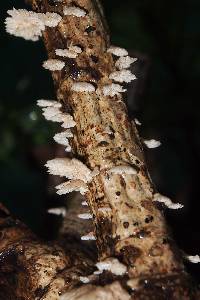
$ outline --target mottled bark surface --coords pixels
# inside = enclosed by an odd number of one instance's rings
[[[59,292],[79,283],[79,277],[84,274],[90,274],[94,269],[94,261],[92,261],[92,255],[89,250],[83,251],[81,245],[77,242],[76,237],[72,235],[65,238],[65,249],[61,248],[57,243],[44,243],[37,238],[25,225],[18,220],[12,217],[8,211],[0,204],[0,300],[37,299],[54,300],[59,298]]]
[[[65,49],[71,44],[81,47],[82,52],[76,59],[62,58],[66,63],[63,70],[52,73],[58,99],[63,105],[63,111],[72,114],[77,125],[73,130],[74,138],[72,142],[73,156],[78,158],[82,161],[93,171],[96,167],[101,171],[90,183],[86,198],[93,217],[99,261],[111,257],[117,257],[127,268],[127,273],[123,276],[117,276],[105,270],[102,274],[89,277],[91,283],[82,287],[78,276],[87,276],[92,274],[94,270],[94,263],[88,253],[82,250],[81,243],[68,241],[70,234],[67,229],[63,248],[53,245],[45,245],[37,241],[33,242],[32,235],[16,227],[16,238],[12,236],[10,245],[0,244],[3,253],[10,250],[14,255],[14,259],[17,264],[17,268],[3,256],[3,273],[15,272],[14,292],[16,298],[8,295],[8,299],[59,299],[59,292],[70,291],[63,299],[98,299],[118,299],[199,299],[191,283],[189,276],[185,273],[181,255],[170,237],[161,208],[152,201],[155,190],[150,180],[146,166],[141,142],[135,124],[129,120],[126,106],[122,96],[105,97],[102,92],[102,87],[106,84],[110,84],[109,74],[116,70],[114,57],[107,50],[110,44],[103,14],[99,1],[91,0],[66,0],[60,1],[32,0],[33,8],[38,12],[55,12],[60,14],[63,18],[57,27],[46,29],[43,36],[49,58],[61,58],[55,56],[55,50],[59,48]],[[79,93],[71,91],[72,84],[77,81],[92,83],[97,90],[92,93]],[[83,9],[88,13],[82,18],[63,15],[63,5],[73,5]],[[109,168],[122,165],[130,166],[137,170],[137,175],[129,175],[109,174]],[[5,278],[4,288],[12,284]],[[103,207],[111,210],[98,210]]]

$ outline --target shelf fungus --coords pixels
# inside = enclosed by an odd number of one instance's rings
[[[79,92],[84,92],[86,93],[95,92],[95,88],[94,85],[91,84],[86,82],[75,82],[72,86],[72,91]]]
[[[198,255],[193,256],[189,255],[187,255],[186,258],[189,262],[196,264],[196,263],[200,263],[200,256]]]
[[[72,52],[67,49],[56,49],[55,52],[57,56],[72,58],[74,58],[72,59],[76,58],[78,54],[74,52]]]
[[[42,31],[44,31],[46,26],[49,27],[56,27],[60,21],[61,21],[62,17],[56,13],[51,13],[47,12],[46,14],[42,13],[38,13],[24,9],[17,9],[13,8],[12,10],[8,10],[8,13],[9,17],[7,17],[5,21],[6,27],[6,31],[10,34],[14,35],[15,36],[24,38],[26,40],[37,41],[42,35]]]
[[[43,62],[43,67],[48,70],[53,71],[59,71],[63,69],[65,65],[65,62],[62,61],[57,59],[49,59]]]
[[[80,47],[76,46],[71,46],[67,49],[56,49],[55,52],[57,56],[66,57],[74,59],[82,52],[82,49]]]
[[[129,56],[123,56],[121,57],[117,60],[115,64],[116,68],[120,70],[127,69],[132,65],[130,64],[132,64],[137,61],[137,58],[133,58]]]
[[[81,204],[83,206],[88,206],[88,205],[87,201],[82,201]]]
[[[184,207],[182,204],[178,203],[173,203],[169,198],[158,193],[155,193],[153,199],[153,201],[159,202],[164,204],[167,207],[171,209],[180,209]]]
[[[71,43],[69,46],[69,51],[79,54],[83,52],[82,51],[81,47],[72,45]]]
[[[115,258],[110,257],[112,258],[107,258],[106,260],[96,263],[96,268],[97,266],[98,270],[103,272],[105,269],[105,271],[109,271],[115,275],[120,276],[124,275],[127,271],[127,267],[118,260],[119,259]]]
[[[112,72],[109,76],[109,79],[111,79],[117,82],[121,82],[122,84],[122,82],[129,83],[137,78],[136,77],[134,74],[132,74],[130,70],[121,70],[119,71]]]
[[[38,106],[42,107],[43,115],[48,121],[63,123],[61,126],[66,129],[72,128],[73,127],[77,125],[70,114],[63,113],[59,108],[61,108],[61,104],[60,103],[56,101],[45,100],[41,99],[43,100],[38,100],[37,103]]]
[[[116,95],[120,95],[118,94],[128,91],[121,86],[122,85],[111,83],[113,84],[105,85],[103,88],[103,95],[106,96],[114,97]]]
[[[121,166],[117,166],[110,169],[108,171],[109,174],[117,174],[122,175],[126,174],[131,175],[136,175],[138,173],[136,169],[131,166],[119,165]]]
[[[54,138],[55,141],[63,145],[68,145],[68,142],[66,141],[68,138],[72,138],[73,136],[73,134],[69,128],[68,130],[61,132],[55,135]]]
[[[63,10],[64,15],[66,16],[70,16],[83,17],[86,15],[86,12],[82,9],[78,7],[74,6],[65,6]]]
[[[68,178],[69,179],[81,180],[86,183],[92,180],[92,173],[88,167],[82,163],[82,162],[77,159],[73,158],[74,159],[64,158],[56,158],[48,161],[47,162],[45,166],[48,168],[48,172],[53,175],[56,175]]]
[[[45,119],[50,121],[51,120],[55,120],[56,115],[57,116],[60,116],[61,114],[61,112],[59,108],[57,107],[51,106],[46,107],[42,108],[43,113],[42,114],[45,118]]]
[[[37,14],[42,21],[43,21],[45,26],[50,27],[56,27],[62,19],[62,18],[59,14],[55,13],[53,13],[47,12],[46,14],[42,13]]]
[[[160,146],[161,146],[161,142],[154,139],[149,139],[151,140],[144,140],[144,144],[149,148],[151,149],[156,148]]]
[[[61,116],[61,121],[58,122],[62,122],[64,123],[60,126],[66,129],[68,129],[76,126],[76,123],[71,115],[69,114],[62,113]]]
[[[87,184],[84,181],[80,180],[72,180],[65,182],[57,186],[56,185],[57,193],[58,195],[62,195],[70,193],[76,191],[76,192],[80,192],[80,194],[85,195],[85,194],[88,190]]]
[[[134,120],[136,125],[141,126],[142,124],[136,117]]]
[[[96,240],[96,238],[93,232],[92,232],[88,233],[88,234],[81,237],[81,240],[85,241],[94,240],[92,241]]]
[[[79,278],[82,283],[86,284],[90,282],[90,279],[88,277],[84,276],[80,276]]]
[[[81,213],[83,214],[78,214],[78,218],[85,220],[88,220],[93,218],[92,215],[93,214],[87,213]]]
[[[107,51],[108,52],[116,56],[117,56],[121,57],[126,56],[128,55],[128,51],[126,49],[119,47],[115,46],[111,46]]]
[[[47,213],[48,212],[50,214],[61,216],[60,215],[63,217],[67,216],[66,215],[66,208],[64,207],[60,207],[56,208],[52,208],[48,209]]]
[[[71,145],[70,147],[68,138],[72,138],[73,136],[73,135],[70,129],[67,130],[60,133],[58,133],[53,137],[54,139],[58,144],[66,146],[66,147],[65,151],[68,152],[72,151],[71,150]]]
[[[57,101],[52,100],[40,99],[41,100],[37,100],[37,104],[38,106],[43,108],[47,107],[51,107],[60,108],[62,107],[61,103],[60,103]]]

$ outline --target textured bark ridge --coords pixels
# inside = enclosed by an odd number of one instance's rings
[[[65,62],[65,67],[60,71],[52,72],[54,82],[58,100],[62,103],[63,112],[72,114],[76,124],[73,130],[74,137],[71,143],[73,156],[85,163],[89,169],[99,171],[89,184],[86,199],[93,217],[94,229],[98,251],[98,259],[102,261],[111,258],[116,258],[127,271],[122,273],[105,271],[99,274],[95,272],[94,263],[82,249],[81,242],[78,244],[65,241],[65,252],[56,245],[45,245],[27,236],[26,231],[17,229],[16,238],[11,235],[11,245],[0,244],[3,253],[9,251],[17,264],[15,271],[15,277],[19,282],[14,284],[15,298],[11,295],[9,299],[78,299],[82,300],[99,299],[109,300],[113,299],[198,299],[197,293],[191,282],[190,277],[185,273],[181,256],[169,235],[162,210],[153,200],[155,190],[151,182],[146,166],[141,142],[134,122],[129,120],[125,101],[120,93],[112,97],[106,96],[102,91],[104,86],[113,83],[109,75],[117,70],[115,65],[116,59],[111,53],[107,52],[110,44],[107,28],[100,3],[96,0],[50,0],[32,0],[33,9],[38,12],[55,12],[62,16],[62,20],[56,28],[46,28],[43,34],[44,42],[50,59],[58,59]],[[75,58],[69,58],[56,56],[55,49],[66,49],[70,46],[78,46],[83,51]],[[86,82],[92,84],[95,90],[90,92],[75,92],[72,87],[75,82]],[[85,12],[85,16],[79,17],[63,14],[64,6],[71,6],[79,8]],[[13,264],[7,260],[7,255],[3,254],[2,262],[5,274],[12,272]],[[113,171],[115,167],[132,169],[134,172],[120,174]],[[89,283],[84,285],[79,280],[80,275],[89,279]],[[7,278],[2,285],[7,287],[11,284]]]

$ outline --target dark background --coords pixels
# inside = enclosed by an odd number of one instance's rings
[[[146,151],[147,159],[151,175],[159,191],[176,201],[184,204],[185,208],[180,211],[167,211],[167,218],[177,242],[181,249],[191,255],[200,254],[200,184],[199,180],[200,164],[200,106],[199,102],[200,70],[200,0],[164,0],[160,1],[138,0],[103,0],[105,11],[112,35],[112,43],[126,48],[141,59],[135,66],[139,82],[129,87],[129,109],[131,117],[138,117],[142,124],[139,130],[141,135],[145,138],[155,138],[162,141],[162,148]],[[0,47],[0,84],[0,162],[1,166],[0,179],[0,199],[9,209],[26,223],[36,232],[44,236],[50,227],[46,226],[45,208],[49,202],[60,204],[60,199],[47,193],[47,177],[44,165],[45,161],[54,156],[55,148],[52,137],[56,129],[52,123],[47,122],[42,118],[40,110],[36,106],[36,100],[40,98],[54,98],[53,85],[49,73],[42,69],[41,65],[46,56],[42,42],[28,42],[21,39],[9,36],[5,32],[3,23],[8,9],[25,7],[23,1],[17,0],[13,1],[1,0],[0,8],[3,13],[1,20]],[[188,268],[196,277],[200,276],[200,266],[188,264]]]

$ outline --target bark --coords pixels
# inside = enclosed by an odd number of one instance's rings
[[[94,261],[91,260],[92,255],[88,249],[87,254],[72,235],[65,238],[65,251],[56,243],[45,243],[39,240],[22,222],[11,216],[7,209],[0,204],[0,300],[16,300],[35,299],[52,300],[59,299],[60,290],[64,290],[79,283],[79,276],[89,274],[93,271]]]
[[[169,233],[163,214],[162,208],[153,202],[153,195],[156,191],[149,176],[144,157],[142,144],[135,125],[128,117],[125,101],[121,95],[113,97],[106,97],[101,93],[103,85],[112,83],[108,75],[116,70],[114,57],[107,50],[110,44],[107,28],[100,3],[95,0],[66,0],[60,1],[32,0],[33,8],[38,12],[58,12],[63,18],[57,27],[46,29],[43,36],[49,58],[57,58],[54,51],[59,48],[67,48],[70,44],[79,45],[83,51],[76,59],[62,58],[66,63],[66,67],[61,71],[57,71],[52,73],[58,100],[63,104],[63,111],[72,114],[77,125],[74,130],[74,138],[72,143],[73,155],[81,160],[92,170],[99,168],[100,172],[89,185],[89,192],[85,195],[93,217],[99,261],[113,256],[127,266],[128,272],[123,276],[117,276],[106,271],[99,275],[90,275],[90,284],[81,286],[78,276],[87,276],[93,272],[94,262],[89,259],[90,255],[82,249],[81,244],[75,238],[73,243],[68,231],[65,237],[65,242],[60,249],[57,245],[46,245],[36,240],[17,228],[15,230],[20,232],[16,238],[11,237],[11,244],[2,246],[3,252],[8,251],[15,254],[16,269],[13,263],[3,259],[3,272],[7,274],[14,272],[15,281],[13,294],[19,299],[59,299],[58,292],[66,293],[61,299],[178,299],[198,299],[197,292],[184,268],[181,256]],[[84,81],[92,83],[96,88],[96,92],[79,94],[70,90],[74,81]],[[63,6],[71,4],[80,7],[87,12],[86,18],[78,18],[71,16],[63,16]],[[131,166],[138,171],[136,175],[110,175],[108,170],[114,166]],[[5,290],[12,284],[5,278]],[[100,142],[98,138],[99,132],[105,138]],[[111,208],[109,211],[98,210],[103,207]],[[43,268],[38,273],[38,268]],[[55,293],[55,298],[50,293]],[[108,128],[111,133],[107,134]]]

